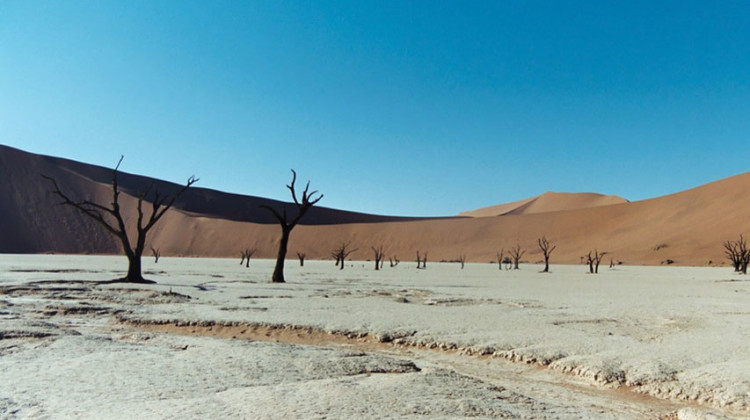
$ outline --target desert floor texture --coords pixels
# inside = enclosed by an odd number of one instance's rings
[[[519,271],[499,271],[497,265],[434,263],[419,271],[411,261],[375,272],[370,262],[350,261],[342,272],[329,261],[287,262],[287,284],[269,284],[273,261],[253,260],[247,269],[237,259],[163,258],[157,263],[144,259],[147,277],[159,282],[155,285],[95,284],[119,276],[126,269],[125,257],[36,255],[0,255],[0,418],[413,418],[650,419],[749,418],[750,410],[750,280],[725,268],[604,266],[598,275],[586,274],[584,265],[552,265],[552,273],[541,274],[537,265],[523,265]]]

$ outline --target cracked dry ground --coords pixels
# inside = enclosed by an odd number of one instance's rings
[[[0,389],[0,417],[7,418],[180,418],[184,417],[341,418],[454,418],[458,417],[554,419],[585,418],[672,418],[679,406],[614,390],[601,390],[560,378],[554,373],[507,362],[449,352],[404,348],[360,335],[333,334],[302,327],[257,325],[249,324],[224,327],[207,321],[164,326],[122,321],[169,307],[169,317],[180,313],[182,308],[195,304],[197,300],[161,287],[137,288],[105,286],[89,282],[31,282],[0,288],[0,369],[4,379]],[[252,332],[245,337],[237,336],[242,329]]]

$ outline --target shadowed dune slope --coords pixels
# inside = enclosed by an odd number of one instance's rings
[[[428,252],[429,261],[452,260],[463,254],[471,261],[488,262],[496,259],[496,252],[518,244],[528,251],[522,260],[533,262],[542,260],[535,239],[544,235],[558,245],[552,256],[552,263],[578,263],[581,256],[593,248],[610,252],[612,259],[629,264],[659,264],[670,259],[679,264],[702,265],[710,261],[723,262],[722,242],[750,231],[750,172],[671,195],[637,202],[615,202],[623,199],[591,194],[546,194],[509,208],[502,216],[434,219],[414,219],[368,215],[314,207],[307,220],[292,233],[289,249],[291,258],[296,251],[305,252],[312,259],[328,258],[332,249],[342,241],[352,240],[352,246],[359,249],[350,257],[361,260],[372,259],[370,246],[384,244],[388,256],[395,256],[404,263],[415,260],[415,251]],[[57,178],[72,196],[97,199],[105,203],[112,198],[108,183],[111,169],[35,155],[0,146],[0,252],[116,253],[119,245],[103,230],[71,209],[52,205],[56,200],[38,174],[45,173]],[[256,204],[265,199],[233,195],[196,188],[155,227],[148,241],[160,249],[163,255],[234,257],[245,247],[257,247],[257,258],[271,258],[275,255],[279,230]],[[137,192],[140,183],[150,182],[147,178],[123,174],[123,188]],[[131,221],[134,216],[134,199],[126,195],[122,200],[126,215]],[[174,184],[159,182],[160,188],[175,188]],[[611,200],[616,203],[589,205]]]
[[[75,199],[87,199],[106,204],[111,202],[111,186],[112,168],[97,166],[60,158],[38,155],[0,145],[0,252],[41,252],[104,253],[117,252],[119,246],[111,237],[94,223],[71,208],[53,205],[60,200],[51,193],[51,184],[42,178],[42,173],[55,178],[63,190]],[[280,209],[286,207],[292,212],[291,204],[258,197],[237,195],[204,188],[194,187],[189,189],[173,207],[180,211],[197,217],[274,225],[276,221],[268,211],[259,207],[264,204]],[[376,223],[388,221],[419,220],[415,218],[373,215],[338,210],[314,206],[300,223],[315,225],[349,223]],[[168,194],[179,189],[181,185],[126,173],[120,171],[118,181],[126,202],[153,183],[160,192]],[[133,218],[135,209],[132,205],[123,207],[127,215]],[[279,180],[280,189],[284,188],[287,180]]]

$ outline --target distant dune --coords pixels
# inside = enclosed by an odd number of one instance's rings
[[[595,194],[550,193],[513,203],[462,213],[462,217],[435,219],[369,215],[319,207],[314,208],[291,235],[290,252],[303,251],[312,259],[328,259],[333,246],[350,239],[358,250],[351,258],[363,260],[371,258],[370,246],[383,243],[389,256],[395,256],[405,263],[414,259],[417,251],[428,252],[429,261],[452,260],[465,253],[469,261],[488,262],[496,258],[496,252],[518,244],[528,250],[523,260],[532,262],[542,260],[535,239],[544,235],[559,246],[552,255],[552,263],[579,263],[580,257],[595,247],[609,252],[612,259],[627,264],[660,264],[669,260],[682,265],[723,264],[722,242],[750,232],[750,172],[649,201],[628,202],[620,197]],[[104,230],[69,208],[54,205],[56,200],[40,173],[50,174],[73,196],[109,202],[111,169],[62,159],[31,154],[0,145],[0,253],[118,253],[119,245]],[[163,255],[238,257],[241,249],[250,246],[258,248],[258,258],[270,258],[275,255],[279,229],[260,204],[284,205],[277,201],[194,188],[165,217],[149,237],[150,243],[161,249]],[[132,194],[123,196],[123,207],[130,221],[134,216],[134,193],[152,180],[145,177],[123,174],[121,181],[124,190]],[[160,190],[176,188],[175,184],[157,181]],[[289,180],[279,180],[280,189]]]
[[[543,213],[572,210],[624,203],[628,201],[621,197],[613,195],[605,195],[593,193],[568,193],[546,192],[545,194],[514,202],[497,205],[460,213],[459,216],[470,217],[491,217],[509,215],[518,215]]]

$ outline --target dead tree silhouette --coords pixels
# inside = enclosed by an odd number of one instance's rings
[[[344,241],[336,248],[330,253],[336,260],[340,270],[343,270],[345,266],[345,259],[351,254],[358,249],[350,249],[351,241]]]
[[[427,256],[427,252],[424,252],[423,256],[421,256],[419,251],[417,251],[417,269],[426,269]]]
[[[545,266],[542,272],[549,273],[549,260],[551,253],[555,250],[556,246],[552,244],[549,240],[548,241],[545,235],[541,238],[537,239],[538,244],[543,254]]]
[[[734,268],[734,271],[743,274],[747,274],[747,268],[750,261],[750,251],[747,247],[747,243],[742,234],[740,236],[738,241],[725,241],[724,243],[725,253],[732,263]]]
[[[242,265],[244,261],[246,267],[249,267],[249,263],[251,258],[255,253],[257,249],[255,248],[245,248],[241,253],[242,259],[240,265]]]
[[[160,250],[153,247],[151,247],[152,255],[155,259],[154,263],[158,263],[160,256]]]
[[[497,254],[497,258],[499,269],[500,270],[502,270],[503,258],[505,252],[504,247],[501,251],[496,253]]]
[[[144,191],[137,193],[137,219],[134,231],[136,235],[129,234],[121,211],[120,196],[121,192],[118,182],[118,170],[125,156],[121,156],[113,172],[111,184],[112,190],[112,200],[109,206],[89,200],[76,201],[61,190],[56,180],[50,176],[42,175],[42,177],[50,182],[55,189],[51,192],[63,200],[58,205],[69,205],[98,223],[119,240],[128,260],[128,271],[125,277],[112,281],[117,282],[143,283],[152,284],[156,282],[143,278],[141,258],[145,248],[147,234],[172,206],[183,193],[199,179],[192,176],[188,179],[185,185],[171,194],[161,195],[153,181]],[[151,204],[150,212],[144,210],[144,201]]]
[[[290,220],[285,207],[281,212],[267,205],[259,206],[270,211],[280,224],[282,233],[280,240],[276,263],[272,277],[272,282],[277,283],[281,283],[285,282],[283,268],[284,270],[284,263],[288,248],[290,233],[309,209],[323,198],[322,193],[317,197],[313,197],[318,193],[317,191],[309,192],[310,181],[308,181],[302,195],[301,201],[298,200],[295,185],[297,174],[292,168],[293,177],[291,183],[286,187],[290,190],[292,198],[297,210],[297,214]]]
[[[464,269],[465,264],[466,260],[466,256],[462,254],[462,255],[459,256],[458,260],[461,265],[461,269]]]
[[[300,266],[303,267],[304,265],[304,259],[305,261],[306,254],[301,252],[297,252],[296,254],[299,260]]]
[[[604,256],[608,254],[607,252],[599,252],[595,248],[592,256],[592,251],[589,251],[586,257],[586,262],[589,266],[589,273],[594,274],[598,274],[598,269],[601,262]]]
[[[373,246],[371,248],[374,253],[375,261],[375,269],[376,271],[380,269],[381,266],[382,268],[382,264],[384,257],[384,246],[382,245],[378,245],[377,247]]]
[[[389,257],[389,261],[390,265],[391,268],[397,266],[399,263],[400,262],[397,257]]]
[[[521,245],[515,245],[517,246],[513,247],[509,250],[509,254],[512,259],[513,263],[513,269],[515,270],[519,269],[519,263],[521,258],[522,258],[526,251],[521,249]]]

